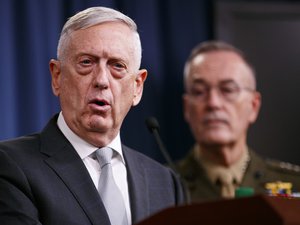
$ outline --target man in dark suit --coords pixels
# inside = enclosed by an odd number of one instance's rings
[[[131,19],[119,12],[105,7],[93,7],[80,12],[70,18],[64,26],[60,37],[57,52],[57,60],[52,59],[49,64],[52,77],[52,88],[55,95],[59,97],[62,111],[53,117],[41,133],[26,136],[0,143],[0,223],[4,225],[32,224],[55,225],[86,225],[90,224],[107,225],[118,225],[111,223],[111,212],[121,216],[121,211],[124,210],[124,224],[133,224],[167,207],[177,205],[184,202],[183,192],[179,181],[172,171],[147,157],[123,145],[120,139],[120,128],[125,117],[131,107],[137,105],[142,97],[143,85],[147,75],[147,70],[139,69],[141,61],[141,45],[136,25]],[[111,211],[101,196],[100,186],[111,182],[98,183],[104,171],[104,166],[99,165],[100,160],[98,155],[107,150],[113,150],[113,156],[110,162],[114,184],[117,188],[114,196],[108,200],[112,203],[122,201],[123,208],[119,210],[120,204]]]
[[[249,126],[256,121],[261,103],[260,93],[256,89],[256,80],[254,70],[241,51],[226,43],[218,41],[209,41],[200,44],[193,49],[186,63],[184,73],[185,91],[183,98],[185,119],[189,125],[196,142],[187,156],[178,162],[178,167],[182,176],[186,181],[191,196],[191,200],[195,202],[234,197],[236,189],[243,187],[252,188],[255,194],[267,193],[268,183],[280,182],[291,183],[293,191],[300,192],[300,167],[295,165],[272,160],[267,160],[261,157],[247,146],[247,135]]]

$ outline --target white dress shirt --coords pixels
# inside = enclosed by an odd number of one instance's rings
[[[57,125],[64,135],[75,149],[83,161],[91,177],[96,188],[98,189],[98,183],[101,172],[101,169],[95,154],[95,152],[99,147],[91,145],[85,141],[77,135],[69,128],[64,119],[61,111],[57,121]],[[111,148],[119,154],[114,154],[111,162],[112,166],[113,174],[116,184],[120,190],[124,199],[128,221],[128,224],[131,224],[131,215],[129,195],[128,188],[127,177],[127,173],[125,165],[125,161],[123,156],[120,137],[120,134],[118,134],[107,147]]]

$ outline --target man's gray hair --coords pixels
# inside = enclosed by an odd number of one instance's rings
[[[136,56],[139,61],[138,66],[141,62],[141,44],[139,35],[137,31],[137,26],[135,22],[130,18],[122,13],[116,10],[110,8],[104,7],[91,7],[79,12],[73,16],[69,18],[62,29],[58,44],[57,51],[57,58],[59,59],[63,58],[64,49],[67,42],[70,34],[75,31],[88,28],[97,25],[108,22],[121,22],[128,26],[132,30],[136,37],[135,52]]]
[[[216,40],[212,40],[210,41],[206,41],[199,44],[194,47],[191,52],[185,64],[184,69],[184,79],[185,89],[186,87],[186,82],[190,68],[191,63],[195,57],[201,54],[203,54],[216,51],[228,51],[233,52],[240,56],[244,61],[245,63],[249,68],[254,78],[255,86],[256,84],[256,79],[255,70],[254,68],[241,50],[225,42]]]

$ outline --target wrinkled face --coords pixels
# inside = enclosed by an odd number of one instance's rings
[[[215,51],[199,55],[192,61],[186,77],[186,88],[187,93],[183,95],[184,107],[184,116],[189,125],[194,136],[198,143],[206,145],[226,145],[239,142],[245,144],[246,140],[247,130],[250,124],[256,120],[260,106],[260,94],[255,91],[255,82],[250,70],[239,56],[235,53],[227,51]]]
[[[75,133],[88,142],[96,146],[102,146],[108,144],[118,133],[124,118],[131,107],[138,104],[141,98],[143,89],[143,84],[146,78],[147,74],[146,70],[138,70],[138,60],[135,52],[136,38],[134,33],[125,25],[119,22],[109,22],[98,25],[82,30],[78,30],[72,33],[68,42],[65,47],[64,54],[61,60],[50,60],[50,69],[52,77],[52,86],[54,94],[59,97],[63,114],[67,124]]]

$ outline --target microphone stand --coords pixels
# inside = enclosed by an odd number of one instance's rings
[[[178,170],[170,156],[169,153],[165,147],[162,140],[158,130],[159,128],[159,124],[156,118],[154,117],[150,117],[146,119],[146,124],[150,132],[154,135],[156,142],[168,165],[177,175],[178,176],[183,188],[183,191],[185,195],[187,204],[190,204],[191,202],[190,193],[187,187],[186,181],[183,179],[178,171]]]

